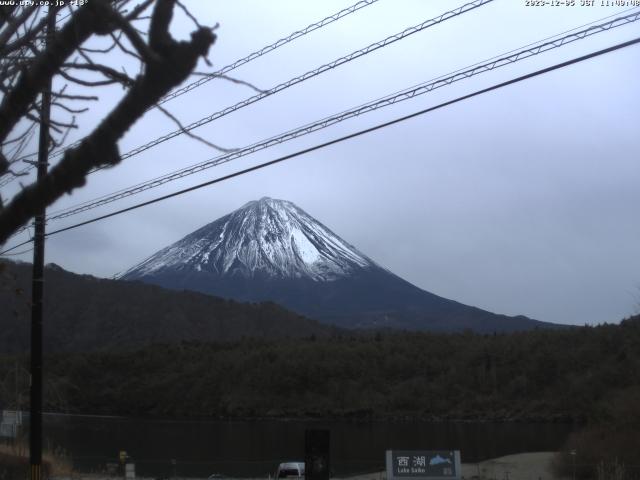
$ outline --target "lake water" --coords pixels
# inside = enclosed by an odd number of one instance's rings
[[[275,471],[278,463],[289,460],[304,460],[305,428],[328,428],[331,433],[331,466],[336,476],[383,470],[386,449],[460,449],[463,462],[472,462],[518,452],[558,450],[575,426],[559,424],[388,422],[355,423],[347,422],[287,421],[177,421],[54,415],[46,415],[44,423],[45,445],[64,448],[80,471],[103,471],[107,462],[116,462],[120,450],[126,451],[135,463],[137,475],[155,477],[206,477],[215,473],[231,476],[264,477]]]

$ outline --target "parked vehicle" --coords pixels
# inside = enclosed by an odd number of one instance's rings
[[[287,462],[281,463],[278,467],[276,472],[275,479],[288,478],[300,478],[305,476],[305,463],[296,461],[297,462]]]

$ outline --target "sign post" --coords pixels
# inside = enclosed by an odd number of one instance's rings
[[[307,429],[305,433],[305,480],[329,480],[331,475],[330,464],[330,430],[326,429]]]
[[[386,462],[387,480],[461,480],[461,468],[460,451],[456,450],[426,451],[424,450],[386,450]]]

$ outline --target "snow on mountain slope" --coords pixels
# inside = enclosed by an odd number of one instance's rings
[[[188,235],[172,245],[161,250],[125,273],[121,278],[125,280],[137,280],[176,290],[190,290],[244,302],[274,302],[311,319],[348,328],[398,328],[408,330],[459,331],[469,328],[482,333],[524,330],[549,325],[523,317],[510,317],[499,315],[453,301],[423,290],[381,267],[289,201],[263,198],[252,202]]]
[[[123,274],[123,279],[132,279],[150,276],[169,270],[208,272],[221,277],[238,276],[249,278],[257,276],[285,279],[307,278],[316,281],[332,281],[349,275],[359,269],[371,267],[381,268],[374,262],[291,202],[264,197],[257,201],[250,202],[239,209],[201,228],[173,244],[161,250]]]

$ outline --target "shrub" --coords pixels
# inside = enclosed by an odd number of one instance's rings
[[[575,467],[576,479],[621,480],[634,480],[640,478],[640,471],[636,468],[640,463],[640,432],[632,428],[599,425],[585,429],[570,435],[563,450],[555,456],[552,465],[555,474],[559,477],[571,478]],[[569,453],[575,450],[575,457]]]

